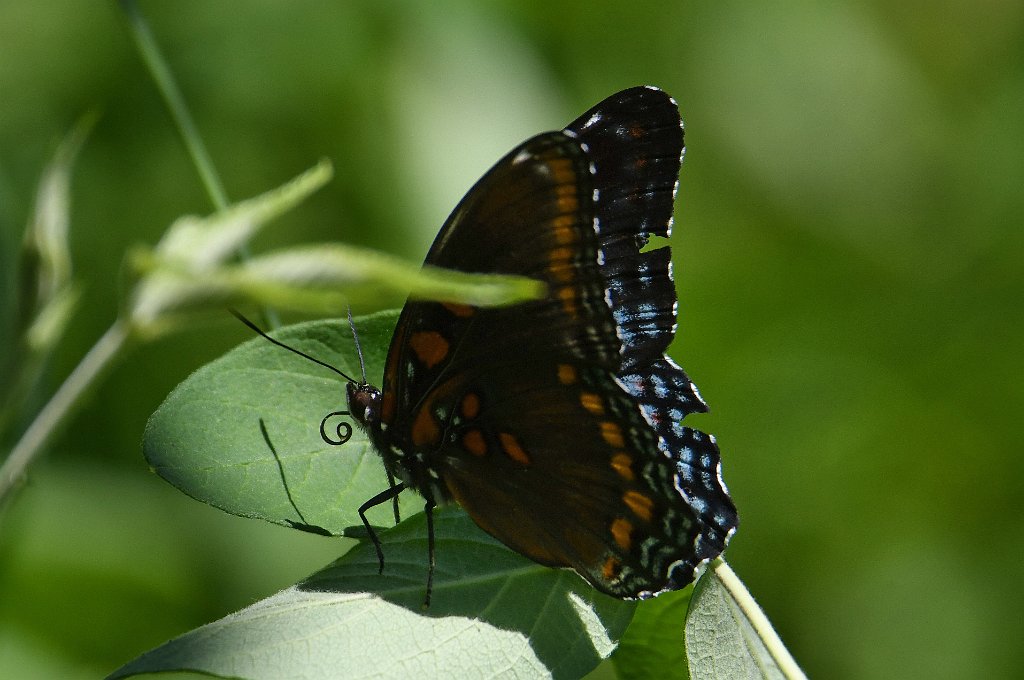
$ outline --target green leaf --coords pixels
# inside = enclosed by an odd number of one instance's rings
[[[695,585],[685,628],[686,652],[691,677],[705,679],[760,678],[806,680],[804,675],[781,642],[762,611],[736,576],[724,561],[718,557]]]
[[[177,260],[196,270],[212,266],[232,256],[256,234],[260,228],[273,219],[294,208],[331,179],[333,172],[331,163],[325,160],[283,185],[258,196],[235,204],[225,210],[206,217],[188,215],[178,219],[163,236],[156,249],[162,257]]]
[[[537,298],[544,294],[546,288],[542,282],[519,276],[492,274],[473,274],[410,263],[378,251],[335,244],[328,244],[279,250],[251,259],[242,266],[238,282],[254,288],[259,285],[292,286],[297,293],[321,295],[324,301],[321,306],[337,309],[354,296],[364,299],[378,299],[381,294],[395,293],[416,298],[488,306],[505,305]]]
[[[245,678],[404,676],[449,677],[462,671],[501,673],[513,671],[527,677],[579,677],[611,654],[635,606],[597,593],[572,571],[546,568],[516,554],[478,528],[461,509],[452,506],[435,512],[436,568],[431,607],[422,610],[427,574],[427,533],[424,513],[417,513],[393,529],[379,532],[387,562],[382,576],[372,544],[365,539],[335,563],[288,590],[181,637],[123,667],[114,677],[165,670],[190,670]],[[323,415],[344,406],[344,382],[324,368],[257,337],[193,374],[169,396],[149,421],[144,440],[145,456],[155,471],[187,494],[226,511],[320,533],[339,534],[360,523],[356,508],[387,485],[382,463],[358,429],[346,444],[332,448],[321,440],[318,425]],[[359,370],[347,321],[318,321],[287,327],[272,336],[358,377]],[[355,319],[370,377],[379,376],[398,312],[387,312]],[[372,522],[383,526],[393,522],[389,503],[369,511]],[[422,507],[423,499],[406,492],[403,504],[405,514]]]
[[[536,298],[546,290],[542,282],[518,276],[467,273],[413,264],[377,251],[338,244],[322,244],[277,250],[251,258],[241,264],[226,264],[197,271],[143,249],[135,250],[133,260],[137,269],[148,272],[145,282],[146,307],[136,307],[135,321],[146,331],[157,331],[175,316],[204,309],[253,303],[312,314],[330,314],[354,302],[377,302],[383,299],[412,297],[486,306],[510,304]]]
[[[96,114],[88,114],[82,118],[65,138],[40,179],[33,214],[25,233],[22,249],[20,266],[22,282],[21,301],[22,322],[28,326],[25,330],[26,345],[41,356],[52,350],[61,337],[78,301],[78,291],[73,282],[69,235],[71,201],[70,188],[73,166],[82,147],[97,118]]]
[[[134,332],[154,336],[182,322],[182,317],[202,310],[250,303],[310,313],[332,314],[354,300],[375,300],[391,295],[397,300],[407,296],[485,306],[509,304],[539,297],[545,290],[543,283],[519,276],[470,274],[415,265],[375,251],[336,244],[297,247],[275,251],[237,263],[227,262],[267,221],[292,208],[325,183],[331,176],[331,166],[325,161],[285,185],[206,217],[185,216],[176,221],[154,249],[138,247],[129,256],[134,272],[142,276],[134,290],[129,313]]]
[[[386,560],[384,574],[378,574],[378,561],[372,545],[365,541],[328,567],[289,589],[173,640],[118,669],[109,677],[121,678],[140,673],[190,670],[226,677],[258,679],[404,677],[429,678],[516,676],[578,678],[610,654],[632,614],[633,605],[599,594],[571,571],[546,568],[510,551],[481,530],[458,508],[450,507],[435,512],[436,566],[431,606],[423,609],[427,570],[427,531],[422,513],[381,534]]]
[[[171,225],[154,250],[138,249],[131,259],[134,269],[144,275],[134,289],[130,306],[130,319],[139,330],[152,332],[159,327],[168,313],[219,298],[213,282],[208,280],[208,273],[234,255],[268,222],[299,204],[331,178],[333,171],[331,164],[325,160],[282,186],[206,217],[187,215],[180,218]]]
[[[188,495],[234,514],[262,519],[283,525],[305,527],[312,531],[340,535],[347,526],[362,524],[356,511],[361,503],[388,486],[382,463],[362,431],[355,427],[351,440],[338,447],[323,442],[318,426],[325,415],[345,408],[345,382],[326,369],[257,337],[197,371],[176,388],[150,418],[144,436],[143,453],[155,472]],[[347,321],[327,320],[294,325],[271,334],[276,338],[356,377],[360,368]],[[387,312],[355,320],[370,375],[375,380],[383,371],[384,357],[398,312]],[[383,526],[394,522],[388,504],[370,511],[371,520]]]
[[[620,680],[688,680],[683,632],[692,589],[688,588],[680,591],[664,593],[654,598],[639,603],[631,623],[612,658]]]

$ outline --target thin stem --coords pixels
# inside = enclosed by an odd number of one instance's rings
[[[0,468],[0,503],[8,495],[22,477],[28,467],[46,448],[81,403],[88,391],[111,366],[119,355],[130,335],[130,330],[127,324],[119,320],[112,325],[89,351],[39,413],[24,433]]]
[[[744,585],[729,566],[721,558],[717,558],[713,564],[716,576],[743,612],[778,667],[788,680],[808,680],[791,655],[759,606]]]
[[[228,205],[226,193],[214,167],[211,159],[193,121],[183,96],[163,56],[149,27],[134,0],[121,0],[121,5],[128,18],[132,33],[143,60],[148,68],[169,110],[216,211],[224,210]]]

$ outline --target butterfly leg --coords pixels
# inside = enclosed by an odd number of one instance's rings
[[[396,525],[400,523],[400,515],[398,494],[397,493],[392,497],[394,517]],[[396,481],[393,473],[389,470],[387,470],[387,475],[389,486],[393,489],[396,485]]]
[[[365,516],[365,512],[369,509],[393,499],[397,499],[397,497],[405,488],[404,482],[400,482],[381,492],[365,502],[358,508],[358,513],[362,521],[375,548],[379,562],[379,573],[383,574],[384,562],[384,557],[381,542]]]
[[[423,608],[425,609],[429,608],[431,598],[433,578],[435,569],[435,541],[433,517],[433,511],[437,504],[431,499],[427,499],[424,509],[427,521],[428,547],[428,569],[427,584]]]

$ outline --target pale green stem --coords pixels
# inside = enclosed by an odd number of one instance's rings
[[[806,676],[796,663],[761,609],[744,585],[728,565],[720,557],[712,563],[716,575],[745,615],[776,664],[788,680],[807,680]]]
[[[162,95],[216,211],[224,210],[228,204],[226,193],[213,165],[212,161],[192,119],[184,98],[165,60],[147,23],[133,0],[122,0],[121,5],[129,20],[131,31],[143,60]]]
[[[24,475],[27,468],[46,448],[81,403],[83,398],[111,366],[119,355],[130,335],[130,327],[124,322],[119,320],[112,325],[89,351],[39,413],[22,435],[0,468],[0,503],[6,497]]]

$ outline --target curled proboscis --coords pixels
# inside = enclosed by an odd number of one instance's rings
[[[353,431],[352,425],[347,420],[340,420],[334,429],[334,433],[335,437],[333,438],[327,433],[328,421],[333,417],[348,416],[351,414],[347,411],[337,411],[326,414],[321,422],[320,427],[320,433],[324,442],[331,445],[341,445],[347,442],[351,438]]]

